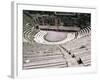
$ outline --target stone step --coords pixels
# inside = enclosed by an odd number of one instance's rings
[[[25,66],[37,65],[50,64],[58,62],[64,62],[66,61],[62,58],[59,58],[57,59],[45,60],[38,61],[30,62],[29,61],[26,63],[24,63],[24,67]]]
[[[31,69],[44,68],[62,68],[67,67],[66,63],[64,62],[58,62],[56,63],[45,64],[37,65],[26,66],[26,68],[24,65],[24,69]]]

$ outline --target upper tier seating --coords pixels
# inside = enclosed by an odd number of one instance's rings
[[[85,28],[84,28],[77,32],[75,34],[76,37],[74,38],[78,38],[88,35],[91,31],[91,27],[89,26]]]

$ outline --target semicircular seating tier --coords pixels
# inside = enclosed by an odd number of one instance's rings
[[[31,42],[35,41],[35,42],[43,44],[52,44],[50,45],[55,44],[60,44],[65,43],[71,40],[75,39],[80,38],[89,34],[90,34],[91,28],[90,26],[82,29],[80,31],[71,33],[66,33],[67,37],[66,35],[66,38],[60,41],[54,42],[56,41],[52,42],[54,41],[49,41],[45,39],[45,35],[49,34],[48,33],[47,31],[38,30],[33,28],[34,27],[29,26],[25,26],[27,27],[24,27],[23,31],[24,35],[23,33],[24,37],[24,41]]]
[[[46,31],[40,31],[34,36],[34,40],[38,43],[45,44],[60,44],[65,43],[71,40],[75,39],[80,38],[89,34],[90,34],[91,28],[92,27],[88,27],[84,28],[77,32],[73,33],[67,33],[66,32],[67,36],[64,40],[55,42],[52,42],[48,41],[45,39],[44,38],[45,35],[48,34]]]

